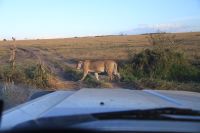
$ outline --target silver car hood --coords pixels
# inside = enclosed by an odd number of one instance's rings
[[[13,127],[16,125],[29,120],[32,120],[43,117],[60,116],[95,113],[126,110],[143,109],[150,109],[167,107],[188,108],[196,110],[200,110],[200,93],[191,92],[183,91],[155,90],[139,90],[117,89],[89,89],[85,88],[77,91],[56,91],[20,105],[4,112],[2,118],[1,125],[1,129],[5,129]]]

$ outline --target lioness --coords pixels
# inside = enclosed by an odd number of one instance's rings
[[[120,75],[117,70],[117,64],[116,62],[112,60],[108,60],[96,61],[84,60],[86,61],[79,61],[76,68],[79,69],[83,69],[83,74],[84,72],[83,76],[80,81],[83,81],[89,72],[94,72],[95,74],[96,79],[99,80],[99,76],[98,73],[105,72],[107,72],[109,76],[110,81],[111,80],[113,79],[113,75],[117,76],[120,80]]]

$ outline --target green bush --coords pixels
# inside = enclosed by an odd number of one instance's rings
[[[71,68],[66,66],[64,69],[64,73],[65,71],[64,76],[64,77],[66,80],[77,81],[81,79],[82,77],[82,72]]]
[[[34,65],[29,67],[25,69],[26,79],[29,85],[30,84],[40,88],[46,88],[50,87],[49,84],[48,80],[50,75],[52,75],[50,71],[51,70],[49,70],[43,66],[40,65],[42,64],[36,64],[38,65]]]
[[[112,84],[108,82],[101,80],[99,80],[99,81],[95,79],[89,75],[88,75],[83,82],[85,85],[84,86],[88,88],[112,88]]]
[[[137,72],[135,73],[137,77],[146,77],[157,78],[161,78],[165,79],[167,76],[169,72],[169,68],[170,68],[172,64],[183,64],[186,62],[184,57],[183,54],[174,52],[168,49],[161,50],[155,49],[157,50],[151,50],[147,49],[147,50],[135,55],[132,61],[133,69]]]
[[[119,68],[119,72],[121,76],[121,81],[126,82],[130,82],[136,80],[136,77],[135,77],[132,64],[127,64],[129,63],[125,64],[122,64]]]
[[[155,49],[149,50],[151,49],[147,49],[135,55],[132,60],[129,61],[120,67],[120,73],[122,77],[122,81],[126,82],[130,82],[135,80],[144,78],[157,79],[173,81],[184,82],[192,81],[195,82],[199,82],[200,80],[200,70],[195,67],[191,65],[185,57],[183,53],[177,52],[171,49]]]
[[[101,82],[99,81],[98,81],[90,76],[87,76],[83,82],[86,86],[86,87],[91,88],[95,87],[93,88],[97,87],[100,87],[101,86]]]
[[[11,65],[5,65],[0,67],[0,78],[1,82],[9,83],[14,82],[14,84],[20,84],[31,85],[40,88],[46,88],[50,87],[49,84],[48,79],[51,74],[51,73],[48,69],[44,67],[39,64],[35,65],[32,65],[24,67],[18,65],[17,64],[13,70],[10,66]]]
[[[0,71],[0,77],[1,81],[6,82],[22,83],[26,83],[26,76],[23,71],[23,68],[19,66],[16,66],[15,69],[11,69],[13,68],[9,65],[3,65],[5,66],[1,66]]]
[[[168,76],[168,80],[173,80],[181,82],[192,81],[196,82],[200,82],[200,71],[196,68],[190,65],[183,65],[177,64],[173,64],[171,68],[170,67],[170,72]]]

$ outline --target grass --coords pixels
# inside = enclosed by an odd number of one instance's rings
[[[50,88],[48,80],[49,76],[52,76],[51,72],[48,69],[44,68],[39,64],[35,65],[31,65],[27,67],[23,67],[19,65],[16,65],[15,69],[13,71],[12,69],[9,65],[5,65],[0,67],[0,82],[9,83],[13,82],[15,84],[21,84],[30,85],[39,88]]]
[[[53,75],[52,74],[51,71],[46,68],[43,66],[41,65],[43,64],[36,64],[38,65],[31,66],[25,69],[25,74],[28,84],[33,85],[31,86],[35,86],[39,88],[49,88],[51,87],[49,83],[49,77]]]
[[[75,69],[71,68],[67,66],[65,66],[64,71],[65,75],[64,73],[64,78],[67,80],[73,81],[77,81],[81,79],[83,73],[82,72]]]
[[[112,88],[112,84],[107,81],[106,79],[99,81],[98,81],[94,78],[95,77],[90,75],[92,74],[88,74],[84,81],[82,82],[83,86],[83,87],[92,88]],[[72,68],[66,66],[65,69],[65,73],[64,77],[66,80],[80,82],[77,80],[80,80],[82,78],[83,72]]]
[[[179,48],[178,50],[176,45],[172,46],[166,45],[163,45],[161,42],[157,45],[154,44],[158,43],[154,40],[153,41],[154,47],[150,49],[146,49],[133,56],[131,55],[127,61],[122,63],[121,62],[120,68],[119,70],[122,77],[121,81],[124,82],[129,83],[134,82],[145,88],[158,89],[171,89],[188,90],[200,92],[200,68],[197,66],[191,63],[187,55],[185,55]]]
[[[142,79],[134,81],[138,85],[142,88],[146,88],[160,90],[172,90],[187,91],[200,92],[200,84],[196,82],[188,82],[188,83],[173,81],[169,81],[157,79],[142,78]]]
[[[132,35],[128,36],[110,36],[88,37],[74,38],[52,39],[26,40],[19,40],[15,41],[17,47],[16,58],[16,63],[22,66],[28,64],[29,64],[30,60],[34,62],[36,59],[36,55],[40,55],[42,59],[53,64],[55,68],[64,68],[65,64],[65,60],[76,59],[74,60],[95,59],[112,59],[121,61],[122,60],[126,60],[130,57],[129,53],[135,55],[146,49],[153,49],[153,44],[149,43],[148,35]],[[176,36],[176,41],[182,43],[175,49],[180,49],[188,59],[190,63],[199,67],[200,57],[200,51],[199,53],[200,47],[199,43],[200,41],[200,37],[198,32],[194,32],[192,33],[179,33],[171,35],[171,34],[166,36]],[[0,55],[1,60],[0,64],[5,66],[6,61],[9,57],[8,51],[9,47],[13,42],[8,41],[4,42],[0,40],[0,51],[4,51]],[[124,80],[128,80],[136,78],[132,76]],[[47,66],[50,65],[47,62]],[[173,66],[177,68],[179,66]],[[127,70],[123,70],[126,71],[129,73]]]
[[[24,48],[31,50],[40,50],[44,54],[53,57],[57,57],[62,56],[67,59],[107,59],[126,60],[128,57],[127,52],[127,48],[128,48],[136,53],[137,53],[147,48],[151,48],[152,46],[148,41],[147,35],[138,35],[136,36],[116,36],[94,37],[73,38],[61,39],[56,39],[36,40],[32,40],[16,41],[16,42],[17,47],[21,47]],[[200,33],[178,33],[180,34],[176,34],[177,41],[178,40],[182,40],[180,41],[185,42],[179,46],[187,54],[191,57],[192,60],[193,56],[193,52],[194,54],[196,52],[198,57],[200,57],[199,51],[200,45],[199,47],[200,36],[195,35]],[[0,42],[1,49],[6,49],[6,47],[10,42],[8,41],[6,42]]]
[[[119,70],[122,76],[122,81],[127,83],[131,81],[137,80],[145,76],[170,81],[187,82],[189,78],[197,81],[199,73],[197,69],[200,65],[200,44],[199,46],[200,39],[199,32],[195,32],[191,33],[181,33],[165,35],[168,39],[171,36],[176,36],[176,42],[182,42],[175,49],[182,51],[184,54],[184,56],[180,55],[180,59],[181,58],[187,57],[188,63],[190,65],[185,65],[175,64],[173,65],[166,63],[167,64],[157,65],[163,62],[157,59],[156,56],[161,56],[159,55],[164,53],[152,53],[152,51],[144,51],[147,49],[152,50],[155,46],[151,43],[149,41],[148,35],[112,36],[86,37],[74,38],[52,39],[26,40],[19,40],[15,41],[17,47],[16,56],[16,60],[17,66],[21,66],[26,67],[29,71],[33,71],[34,66],[28,65],[36,62],[39,55],[48,67],[55,69],[56,76],[60,77],[64,75],[63,79],[73,81],[75,82],[80,79],[82,73],[77,71],[73,69],[66,70],[66,61],[72,59],[76,60],[93,59],[112,59],[120,61],[118,62],[123,62],[130,59],[130,54],[132,54],[131,60],[135,55],[135,63],[138,58],[145,59],[141,57],[146,55],[151,52],[148,58],[152,58],[158,61],[157,62],[156,65],[151,65],[147,63],[145,64],[151,66],[149,67],[161,66],[165,67],[154,68],[144,67],[141,69],[145,71],[145,74],[141,71],[137,71],[138,67],[133,69],[132,68],[133,63],[129,62],[124,64]],[[3,66],[6,64],[9,57],[9,47],[13,43],[10,41],[5,41],[7,42],[0,41],[0,51],[2,51],[0,55],[1,60],[0,65]],[[171,59],[170,53],[165,52],[166,59]],[[159,74],[164,72],[166,74],[159,75]],[[168,69],[169,64],[171,69],[172,70]],[[60,74],[56,71],[60,68],[59,72]],[[182,73],[182,71],[187,71],[186,73]],[[185,77],[185,79],[181,79],[180,77]],[[152,71],[153,68],[156,71]],[[177,59],[179,60],[178,54]],[[21,73],[20,70],[17,72]],[[165,69],[163,68],[168,70],[162,71]],[[180,75],[179,77],[175,75]],[[147,58],[144,60],[148,60]],[[4,73],[8,71],[6,70]],[[129,73],[133,73],[132,75]]]
[[[23,102],[32,94],[27,88],[34,88],[31,90],[36,90],[35,88],[48,89],[75,88],[79,87],[100,88],[111,88],[115,87],[115,84],[120,84],[120,87],[133,89],[134,88],[145,89],[143,88],[174,90],[183,90],[200,92],[200,36],[200,32],[193,32],[187,33],[166,34],[165,37],[170,38],[175,36],[175,42],[181,43],[170,49],[163,49],[156,46],[158,44],[149,42],[149,35],[111,36],[86,37],[55,39],[23,40],[14,41],[17,47],[16,54],[16,63],[14,72],[8,64],[8,60],[10,56],[10,52],[9,48],[13,42],[9,41],[0,41],[0,87],[5,89],[5,83],[12,82],[8,87],[7,91],[1,92],[0,96],[6,99],[6,106],[13,106]],[[76,82],[82,78],[82,71],[77,71],[73,65],[67,62],[71,60],[76,61],[86,59],[113,59],[119,62],[119,71],[122,77],[120,83],[116,82],[110,82],[105,78],[101,76],[101,81],[96,81],[93,75],[88,75],[84,82]],[[36,63],[38,60],[39,56],[43,62],[44,60],[44,65]],[[160,40],[159,44],[164,41]]]

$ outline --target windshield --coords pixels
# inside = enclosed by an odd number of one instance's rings
[[[200,2],[197,0],[171,0],[165,1],[153,0],[149,1],[145,0],[96,0],[92,1],[88,0],[53,0],[49,1],[45,0],[0,0],[0,97],[4,102],[4,106],[3,110],[6,111],[12,108],[18,110],[15,106],[27,108],[30,114],[44,114],[44,110],[56,109],[49,112],[44,116],[50,116],[57,111],[59,115],[63,112],[73,115],[85,112],[96,113],[105,111],[122,110],[149,109],[169,107],[190,109],[195,110],[200,110],[200,68]],[[70,109],[65,112],[66,108]]]

